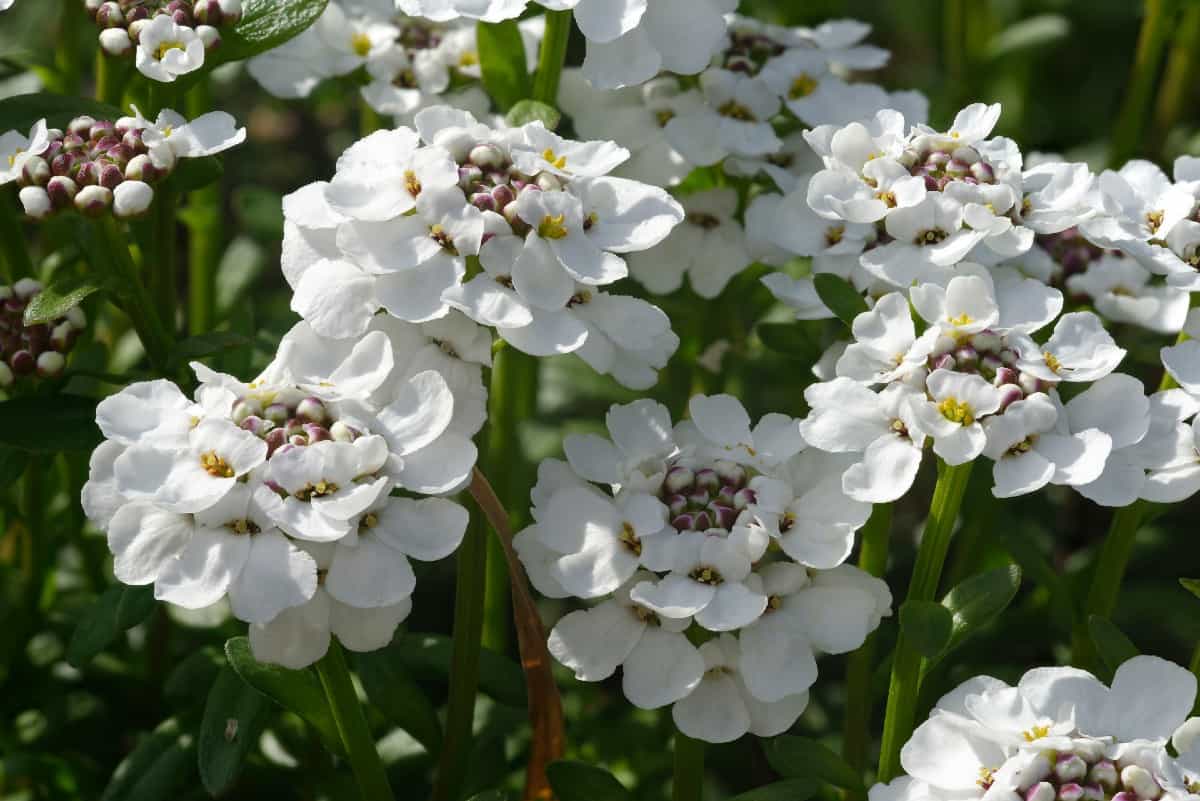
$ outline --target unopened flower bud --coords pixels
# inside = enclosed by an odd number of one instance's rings
[[[140,152],[144,149],[143,135],[141,130],[131,128],[122,132],[122,137],[121,141],[122,145],[128,148],[136,154]]]
[[[115,187],[113,208],[115,216],[125,219],[141,216],[148,211],[153,201],[154,195],[153,189],[146,183],[139,181],[124,181]]]
[[[672,527],[681,532],[694,530],[694,519],[692,515],[686,513],[673,517],[671,523]]]
[[[1067,783],[1060,786],[1058,792],[1057,797],[1058,801],[1082,801],[1084,794],[1082,786],[1076,783]]]
[[[331,440],[332,436],[328,430],[322,426],[314,423],[305,423],[303,427],[304,434],[309,444]]]
[[[27,301],[43,291],[44,287],[40,282],[34,279],[26,277],[18,280],[12,286],[13,295],[18,299],[22,301]]]
[[[125,177],[130,180],[151,182],[157,180],[160,174],[158,169],[154,166],[149,156],[145,154],[141,154],[133,157],[125,167]]]
[[[695,481],[695,475],[691,469],[681,465],[677,465],[669,469],[664,480],[664,490],[671,494],[680,494],[691,489]]]
[[[1121,770],[1121,781],[1126,790],[1132,791],[1143,801],[1154,801],[1162,795],[1162,789],[1155,780],[1151,773],[1141,766],[1135,765],[1130,765]]]
[[[219,31],[215,27],[208,25],[200,25],[195,28],[196,34],[204,46],[206,52],[210,53],[218,49],[222,41]]]
[[[992,353],[986,353],[979,359],[978,369],[987,376],[994,376],[997,371],[1003,369],[1002,363],[996,355]]]
[[[737,487],[730,485],[724,485],[716,495],[715,501],[732,508],[734,504],[734,497],[738,491]]]
[[[699,531],[705,531],[714,527],[712,518],[708,512],[702,511],[693,516],[693,526],[692,530]]]
[[[74,203],[77,209],[86,216],[100,216],[112,207],[113,192],[105,187],[92,185],[82,187],[75,196]]]
[[[1105,801],[1106,795],[1105,791],[1101,786],[1094,784],[1090,784],[1083,787],[1083,797],[1085,801]]]
[[[1083,759],[1072,753],[1064,753],[1059,755],[1054,767],[1055,776],[1062,782],[1075,782],[1085,778],[1088,770],[1088,766]]]
[[[76,333],[70,322],[64,321],[55,326],[51,333],[49,340],[50,347],[59,352],[65,352],[69,350],[75,339]]]
[[[43,219],[49,215],[53,209],[50,197],[46,189],[35,186],[23,187],[19,192],[19,198],[25,214],[32,219],[38,220]]]
[[[551,173],[543,172],[538,175],[536,181],[537,188],[547,191],[560,191],[563,187],[563,182],[559,177]]]
[[[1051,777],[1053,773],[1053,764],[1045,753],[1039,753],[1019,770],[1016,777],[1018,788],[1026,790]]]
[[[116,189],[124,180],[123,172],[120,167],[113,164],[104,164],[100,166],[97,177],[97,184],[112,190]]]
[[[95,119],[86,115],[82,115],[72,119],[68,124],[67,131],[76,136],[85,139],[89,136],[91,127],[96,123]]]
[[[970,165],[956,158],[954,158],[944,166],[944,170],[947,175],[955,177],[963,177],[969,174],[970,169]]]
[[[1038,378],[1029,373],[1021,373],[1018,379],[1017,384],[1025,394],[1032,394],[1037,392],[1041,389],[1042,383]]]
[[[490,192],[475,192],[470,197],[470,203],[481,211],[497,211],[497,207],[495,199]]]
[[[695,472],[695,483],[697,487],[711,493],[716,493],[720,488],[721,482],[715,470],[708,468],[704,468]]]
[[[303,399],[299,402],[296,408],[296,416],[304,421],[317,424],[324,425],[329,419],[328,411],[322,401],[318,398],[309,396]]]
[[[520,218],[517,212],[517,207],[516,203],[510,203],[502,209],[502,214],[511,227],[514,234],[521,237],[525,236],[532,230],[530,225]]]
[[[287,440],[287,435],[283,428],[274,428],[268,432],[265,438],[268,448],[267,454],[269,458],[275,454],[277,450],[285,444]]]
[[[734,508],[739,511],[756,502],[756,493],[751,488],[743,488],[734,494]]]
[[[238,424],[242,429],[261,437],[265,438],[270,432],[276,428],[274,424],[269,421],[255,415],[251,414],[242,419]]]
[[[710,494],[705,490],[694,488],[691,492],[686,495],[689,505],[694,509],[702,509],[708,504],[711,498]]]
[[[243,13],[243,9],[242,0],[219,0],[224,24],[229,25],[235,25],[241,20]]]
[[[291,434],[287,439],[287,444],[293,446],[302,447],[310,444],[306,436],[302,433]]]
[[[70,323],[75,331],[82,331],[86,328],[87,322],[86,316],[82,309],[77,306],[70,309],[65,316],[66,321]]]
[[[27,158],[22,169],[21,180],[24,185],[30,185],[43,186],[47,183],[51,176],[50,164],[43,158],[39,156],[32,156]]]
[[[983,161],[978,161],[970,165],[969,169],[971,176],[981,183],[994,183],[995,179],[995,174],[993,169],[990,165]]]
[[[203,24],[213,26],[220,26],[223,22],[223,12],[219,0],[197,0],[193,7],[193,14],[196,20]]]
[[[359,432],[341,421],[335,421],[329,428],[331,436],[335,441],[344,442],[352,442],[359,436]]]
[[[954,357],[949,353],[944,353],[932,358],[931,364],[933,369],[942,369],[953,370],[956,365]]]
[[[1005,365],[1010,366],[1015,365],[1019,358],[1018,354],[1014,349],[1008,348],[1002,348],[999,355],[1001,360]]]
[[[21,349],[13,353],[9,358],[8,363],[14,374],[18,376],[31,374],[36,370],[36,359],[30,351],[25,349]]]
[[[719,504],[715,502],[711,502],[706,508],[706,511],[710,516],[716,527],[727,529],[727,530],[732,528],[737,517],[737,513],[733,508]]]
[[[103,5],[106,0],[85,0],[84,3],[85,10],[93,19],[101,5]]]
[[[675,517],[685,512],[688,504],[685,497],[681,495],[672,495],[667,500],[668,509],[671,516]]]
[[[290,415],[288,408],[284,405],[279,403],[274,403],[269,405],[265,408],[262,416],[278,426],[283,426],[288,422]]]
[[[1045,781],[1041,781],[1029,788],[1025,793],[1025,801],[1055,801],[1056,793],[1054,786]]]
[[[126,23],[125,17],[120,4],[111,0],[102,4],[98,9],[95,16],[95,21],[97,25],[104,29],[123,29]]]
[[[978,351],[998,351],[1002,346],[1003,342],[1001,337],[993,331],[986,330],[974,335],[971,340],[971,345]]]
[[[44,377],[54,377],[60,375],[65,367],[65,357],[60,353],[56,351],[45,351],[38,356],[36,363],[36,369],[39,376]]]
[[[1122,791],[1113,795],[1111,801],[1138,801],[1138,796],[1132,792]]]
[[[494,144],[484,143],[471,148],[467,159],[470,163],[482,169],[496,169],[502,167],[506,160],[503,150]]]
[[[237,400],[233,405],[231,412],[231,416],[234,422],[240,424],[252,417],[258,417],[262,410],[261,404],[257,399],[248,397]],[[253,430],[251,427],[246,430]]]
[[[139,42],[141,32],[151,23],[148,15],[144,17],[132,18],[128,26],[128,38],[135,44]]]
[[[745,484],[747,476],[744,468],[735,462],[727,460],[720,460],[714,463],[713,469],[723,485],[732,485],[735,490]]]
[[[122,143],[119,143],[107,149],[104,154],[104,157],[113,164],[123,169],[134,156],[135,152],[130,148]]]
[[[93,186],[98,184],[100,175],[100,166],[95,162],[86,161],[84,162],[76,162],[71,176],[80,187]]]
[[[1000,402],[998,412],[1002,412],[1010,405],[1015,402],[1024,398],[1025,394],[1016,384],[1007,383],[999,386]]]
[[[497,210],[502,211],[515,200],[516,196],[512,188],[506,184],[501,184],[494,187],[491,191],[491,195],[495,201]]]
[[[979,355],[973,348],[965,346],[954,351],[954,357],[957,367],[963,370],[969,370],[975,367],[978,363]]]
[[[1117,786],[1120,779],[1117,769],[1114,763],[1110,760],[1105,759],[1098,762],[1092,766],[1088,773],[1087,780],[1104,788],[1109,791],[1114,790]]]
[[[144,25],[149,23],[151,14],[148,8],[139,5],[126,10],[126,18],[129,24],[128,26],[131,30],[135,23],[139,23],[139,31]]]

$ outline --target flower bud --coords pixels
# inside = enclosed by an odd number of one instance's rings
[[[930,152],[925,158],[924,165],[932,170],[939,170],[943,168],[950,162],[952,157],[950,153],[938,150]]]
[[[692,530],[699,531],[706,531],[714,527],[712,519],[708,512],[702,511],[693,516],[693,526]]]
[[[95,17],[96,24],[102,28],[107,29],[113,29],[124,28],[126,20],[120,5],[116,2],[110,1],[102,4],[97,10]]]
[[[681,532],[694,530],[694,519],[692,515],[685,513],[672,518],[671,524],[677,531]]]
[[[21,180],[24,185],[32,185],[43,186],[47,183],[51,176],[50,164],[43,158],[39,156],[32,156],[27,158],[22,169]]]
[[[503,167],[507,159],[502,149],[494,144],[485,143],[474,146],[469,152],[467,160],[472,164],[483,169],[494,169]]]
[[[563,187],[563,182],[559,177],[551,173],[543,172],[538,175],[536,181],[537,188],[547,191],[560,191]]]
[[[273,423],[255,415],[249,415],[240,421],[239,427],[257,436],[264,438],[273,430],[276,428]]]
[[[667,500],[667,504],[670,515],[674,517],[684,513],[687,508],[687,499],[681,495],[672,495]]]
[[[735,492],[734,499],[734,508],[739,511],[756,502],[756,494],[753,489],[744,488]]]
[[[56,351],[47,351],[40,354],[37,358],[36,365],[36,369],[39,376],[48,378],[60,375],[65,367],[65,357],[60,353]]]
[[[145,147],[141,130],[131,128],[122,132],[122,137],[121,141],[122,145],[130,149],[135,154],[143,152]]]
[[[722,528],[727,530],[732,528],[737,518],[737,512],[732,508],[712,501],[706,508],[706,512],[710,515],[716,527]]]
[[[980,357],[978,369],[987,376],[994,376],[998,370],[1004,369],[1000,360],[994,353],[986,353]]]
[[[31,186],[20,189],[19,198],[25,214],[32,219],[38,220],[46,218],[52,212],[53,208],[50,197],[45,188]]]
[[[231,411],[231,416],[235,423],[240,423],[250,417],[259,415],[262,411],[262,405],[256,398],[250,397],[238,399],[234,404]]]
[[[1082,801],[1084,794],[1083,788],[1078,783],[1067,783],[1060,786],[1058,792],[1057,797],[1058,801]]]
[[[243,9],[242,0],[218,0],[221,10],[224,24],[229,25],[235,25],[241,20],[243,13]]]
[[[97,184],[114,191],[124,180],[123,172],[120,167],[113,164],[104,164],[99,167],[97,179]]]
[[[1098,762],[1092,766],[1086,779],[1090,782],[1098,785],[1109,791],[1113,790],[1117,787],[1120,777],[1114,763],[1110,760],[1105,759]]]
[[[160,171],[153,164],[149,156],[145,154],[141,154],[133,157],[125,167],[125,177],[130,180],[150,182],[157,180],[160,176]]]
[[[1090,784],[1083,787],[1083,798],[1087,801],[1105,801],[1106,795],[1105,791],[1101,786],[1094,784]]]
[[[1040,391],[1043,382],[1036,377],[1029,373],[1021,373],[1018,379],[1017,384],[1025,394],[1032,394]]]
[[[86,13],[93,18],[94,18],[100,6],[104,4],[105,0],[85,0],[84,5]]]
[[[1043,753],[1039,753],[1019,770],[1016,777],[1018,789],[1028,789],[1052,776],[1053,766],[1050,759]]]
[[[133,158],[135,154],[133,150],[122,143],[118,143],[105,151],[104,157],[113,164],[123,169],[127,166],[129,160]]]
[[[111,190],[105,187],[92,185],[82,187],[75,196],[74,203],[77,209],[86,216],[96,217],[101,215],[111,208],[113,199],[113,194]]]
[[[324,425],[329,419],[328,411],[320,399],[315,397],[310,396],[301,400],[297,406],[296,411],[296,416],[304,421],[317,424]]]
[[[138,181],[125,181],[117,186],[114,191],[114,213],[118,218],[125,219],[141,216],[149,210],[154,197],[153,189],[146,183]]]
[[[66,313],[65,318],[72,326],[75,331],[82,331],[86,328],[87,322],[86,316],[82,309],[78,307],[73,307]]]
[[[520,218],[517,212],[517,205],[514,203],[509,203],[501,212],[505,219],[509,224],[514,234],[521,237],[526,236],[532,229],[530,225]]]
[[[727,486],[731,485],[735,490],[745,485],[747,477],[745,469],[740,465],[735,462],[727,460],[719,460],[714,463],[713,469],[723,485]]]
[[[11,368],[13,373],[18,376],[28,375],[34,372],[36,368],[36,360],[32,353],[26,349],[20,349],[13,353],[9,358],[8,363]]]
[[[1025,791],[1025,801],[1055,801],[1056,793],[1054,786],[1045,781],[1041,781],[1031,787]]]
[[[328,430],[322,426],[314,423],[304,423],[303,428],[304,434],[309,444],[331,440],[332,436]]]
[[[999,355],[1001,360],[1005,365],[1010,366],[1015,365],[1019,357],[1017,352],[1011,348],[1002,348]]]
[[[506,184],[501,184],[494,187],[491,191],[491,195],[495,201],[497,210],[502,211],[511,203],[516,199],[516,195],[512,188]]]
[[[292,446],[302,447],[310,444],[306,436],[300,433],[290,435],[287,439],[287,443]]]
[[[691,508],[696,509],[702,509],[708,504],[711,498],[710,494],[705,490],[694,488],[686,497]]]
[[[937,356],[932,357],[931,365],[932,369],[942,369],[953,370],[956,365],[954,357],[949,353],[944,353]]]
[[[475,192],[470,197],[470,203],[475,207],[482,211],[497,211],[496,201],[490,192]]]
[[[67,352],[73,344],[76,337],[76,332],[69,322],[63,321],[53,328],[49,340],[49,346],[55,350],[61,352]]]
[[[68,124],[67,131],[71,134],[86,140],[90,132],[91,127],[96,123],[95,119],[86,115],[82,115],[72,119]]]
[[[715,501],[732,508],[734,504],[734,497],[738,491],[736,487],[732,485],[724,485],[716,495]]]
[[[704,468],[695,472],[695,483],[697,487],[711,493],[716,493],[721,488],[721,482],[715,470],[708,468]]]
[[[100,174],[100,166],[96,162],[86,161],[81,162],[77,161],[74,166],[72,177],[80,187],[98,185]]]
[[[287,435],[283,428],[274,428],[268,432],[265,438],[268,448],[267,454],[269,458],[274,455],[276,451],[286,443]]]
[[[1150,772],[1138,765],[1130,765],[1121,770],[1121,781],[1126,790],[1132,791],[1143,801],[1154,801],[1162,795],[1162,789],[1155,780]]]
[[[34,279],[25,277],[18,280],[13,284],[12,289],[13,295],[20,300],[27,301],[42,291],[44,287],[40,282]]]
[[[128,38],[135,44],[139,42],[141,33],[150,22],[148,15],[144,17],[132,18],[128,26]]]
[[[145,25],[149,23],[151,15],[149,9],[144,6],[139,5],[126,10],[126,18],[129,24],[127,27],[132,28],[135,23],[139,23],[139,30]]]
[[[695,481],[695,475],[691,469],[681,465],[676,465],[668,470],[663,485],[665,491],[671,494],[681,494],[691,489]]]
[[[947,175],[960,178],[969,174],[970,169],[970,165],[954,157],[950,162],[946,164],[944,170]]]
[[[193,14],[196,20],[203,24],[213,26],[220,26],[223,22],[223,12],[219,0],[197,0],[193,8]]]
[[[335,421],[329,428],[331,436],[335,441],[344,442],[352,442],[359,436],[359,432],[341,421]]]
[[[1054,767],[1055,776],[1062,782],[1074,782],[1085,778],[1088,768],[1083,759],[1072,753],[1061,753],[1058,758]]]
[[[1134,793],[1123,791],[1113,795],[1111,801],[1138,801],[1138,797]]]
[[[978,364],[979,356],[977,352],[972,348],[967,345],[956,350],[953,355],[955,362],[959,369],[967,371],[971,370]]]
[[[209,25],[200,25],[195,28],[197,36],[204,45],[206,53],[210,53],[218,49],[222,41],[219,31],[216,28]]]
[[[995,174],[993,169],[990,165],[983,161],[978,161],[970,165],[970,175],[980,183],[994,183],[995,179]]]

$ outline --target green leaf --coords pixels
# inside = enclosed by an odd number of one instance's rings
[[[394,653],[401,663],[415,678],[448,679],[451,661],[452,641],[448,636],[429,634],[406,634],[391,645],[388,650]],[[526,705],[524,674],[518,664],[486,648],[481,651],[479,677],[480,689],[498,702],[511,706],[522,707]]]
[[[248,752],[256,745],[267,716],[269,701],[266,697],[242,681],[230,667],[223,667],[208,694],[198,740],[198,765],[202,782],[210,794],[217,796],[233,783]]]
[[[1183,588],[1200,598],[1200,579],[1180,578],[1179,582]]]
[[[328,751],[344,757],[344,747],[317,677],[311,670],[293,670],[258,662],[253,657],[247,637],[236,637],[226,641],[225,652],[229,664],[242,680],[255,689],[269,697],[310,724],[321,738]]]
[[[1088,633],[1100,658],[1110,672],[1114,672],[1122,664],[1129,659],[1139,655],[1140,651],[1117,626],[1105,618],[1097,615],[1091,615],[1088,619]]]
[[[579,761],[559,760],[549,764],[546,769],[550,783],[559,801],[630,801],[634,797],[612,774],[602,768]]]
[[[516,103],[505,116],[506,123],[512,127],[519,127],[532,122],[541,121],[548,130],[555,130],[561,121],[562,115],[556,108],[545,103],[530,99],[524,99]]]
[[[108,588],[83,614],[73,633],[66,652],[67,660],[72,666],[80,668],[115,641],[123,632],[145,620],[154,609],[155,603],[152,586],[128,586],[119,584]]]
[[[192,735],[181,730],[178,721],[171,717],[163,722],[150,734],[142,738],[132,752],[118,767],[99,801],[166,801],[177,797],[181,789],[194,783],[195,755],[195,742]]]
[[[243,17],[232,31],[221,30],[222,41],[220,47],[215,52],[215,63],[224,63],[246,59],[280,46],[312,26],[325,10],[329,0],[243,0]]]
[[[523,39],[516,20],[510,20],[498,23],[481,23],[477,25],[477,46],[484,87],[502,111],[510,109],[521,100],[529,97],[531,93],[531,81],[528,73]]]
[[[234,191],[232,201],[235,214],[247,233],[254,235],[268,242],[275,242],[283,237],[284,219],[282,208],[282,196],[276,191],[258,186],[243,186]]]
[[[0,444],[34,453],[91,452],[103,439],[95,422],[96,400],[80,396],[60,394],[54,396],[51,403],[41,397],[27,396],[0,402],[0,419],[5,422],[0,428]]]
[[[940,654],[950,641],[953,628],[953,614],[945,607],[935,602],[913,600],[902,604],[899,617],[903,636],[909,644],[927,658],[933,658]]]
[[[1037,47],[1043,47],[1064,39],[1070,34],[1071,24],[1069,19],[1060,14],[1044,13],[1023,19],[1011,25],[992,37],[985,50],[986,56],[993,59]]]
[[[941,603],[952,615],[952,629],[948,644],[922,668],[925,673],[980,629],[996,618],[1008,607],[1020,587],[1022,575],[1020,568],[1014,564],[971,576],[947,593]]]
[[[171,189],[181,194],[199,189],[212,184],[220,180],[224,173],[224,168],[220,159],[214,156],[186,158],[178,160],[174,169],[167,180]]]
[[[178,343],[170,355],[169,364],[173,366],[182,366],[193,360],[204,358],[229,350],[250,345],[251,341],[242,335],[228,331],[213,331],[187,338]]]
[[[44,93],[11,96],[0,101],[0,131],[16,130],[24,136],[40,120],[45,118],[49,127],[64,128],[74,118],[83,114],[114,121],[125,114],[120,109],[85,98]]]
[[[759,338],[766,347],[775,352],[803,359],[815,360],[820,351],[820,347],[805,326],[798,321],[789,323],[761,323],[755,328]]]
[[[838,787],[865,794],[865,788],[860,774],[833,751],[815,740],[796,736],[781,736],[765,742],[765,751],[768,761],[774,769],[784,777],[823,781]]]
[[[846,280],[838,276],[827,273],[818,273],[813,276],[814,286],[822,302],[833,312],[836,317],[848,326],[852,324],[854,317],[863,312],[869,311],[867,305],[861,294]]]
[[[218,674],[226,664],[225,657],[214,648],[205,646],[186,657],[174,667],[167,676],[163,686],[163,696],[177,706],[191,706],[199,702],[198,694],[212,686]]]
[[[27,326],[50,322],[63,317],[73,308],[77,306],[90,295],[104,288],[104,282],[96,280],[96,276],[72,276],[52,282],[31,299],[24,312],[23,322]]]
[[[358,675],[372,704],[424,746],[429,753],[439,753],[442,740],[442,727],[435,708],[426,695],[388,650],[383,649],[372,652],[357,654],[355,659]]]
[[[728,799],[728,801],[805,801],[817,793],[818,783],[812,779],[802,778],[786,780],[763,786]]]
[[[216,305],[219,316],[224,320],[238,304],[247,300],[247,294],[256,280],[266,267],[267,257],[264,247],[247,236],[236,236],[221,258],[216,277]]]

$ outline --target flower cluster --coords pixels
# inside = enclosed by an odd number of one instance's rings
[[[455,492],[468,481],[477,453],[470,439],[482,423],[469,409],[481,392],[479,370],[435,347],[441,356],[430,354],[422,332],[382,324],[354,342],[326,340],[301,323],[285,336],[273,363],[250,384],[193,364],[200,385],[193,402],[168,380],[136,383],[101,402],[96,419],[107,440],[94,451],[82,501],[89,520],[107,533],[117,577],[126,584],[153,584],[156,598],[189,608],[204,608],[226,598],[234,616],[251,624],[250,641],[257,659],[293,667],[304,667],[324,655],[332,632],[348,649],[370,650],[385,646],[410,610],[415,578],[408,559],[435,560],[453,553],[464,534],[468,515],[457,503],[435,496]],[[471,333],[446,331],[468,349]],[[464,387],[467,402],[462,410],[451,384]]]
[[[160,82],[173,82],[180,76],[203,67],[206,51],[212,51],[221,44],[220,28],[235,26],[242,18],[242,0],[84,0],[85,8],[100,29],[99,42],[102,49],[111,56],[123,56],[134,50],[137,70],[149,79]]]
[[[1015,688],[988,676],[974,677],[940,699],[928,720],[919,726],[901,752],[901,763],[907,775],[871,789],[870,801],[965,799],[1025,799],[1029,801],[1156,801],[1194,798],[1198,719],[1186,721],[1196,696],[1196,680],[1188,670],[1156,657],[1138,656],[1120,665],[1109,688],[1085,671],[1072,668],[1038,668],[1025,673]],[[1167,747],[1171,739],[1180,758],[1173,758]]]
[[[121,219],[144,215],[153,201],[153,184],[169,177],[179,159],[213,155],[243,142],[246,129],[236,129],[234,119],[225,112],[211,112],[189,122],[172,110],[164,110],[152,124],[134,107],[135,116],[111,121],[82,116],[72,119],[65,130],[47,128],[45,120],[39,121],[26,137],[12,130],[0,138],[0,158],[7,162],[7,170],[0,171],[0,185],[15,181],[20,188],[19,197],[27,217],[39,220],[71,207],[92,218],[110,212]]]
[[[35,374],[42,377],[53,377],[61,374],[66,365],[66,359],[79,335],[86,328],[87,320],[82,310],[75,306],[64,316],[45,323],[25,325],[24,314],[29,304],[44,288],[34,279],[24,278],[9,286],[0,285],[0,389],[12,386],[14,381]]]
[[[891,597],[885,583],[844,563],[871,507],[844,495],[838,473],[844,458],[805,448],[798,421],[779,414],[765,415],[753,429],[744,408],[729,395],[692,397],[689,420],[673,426],[664,406],[646,399],[612,407],[606,419],[611,440],[594,435],[570,435],[564,442],[567,461],[543,461],[532,496],[534,524],[518,534],[514,544],[535,586],[546,596],[600,600],[597,605],[564,616],[550,634],[550,651],[581,680],[600,681],[622,667],[624,694],[637,706],[648,709],[673,704],[673,717],[685,735],[713,742],[728,742],[748,732],[768,737],[785,731],[806,707],[808,690],[817,678],[815,654],[853,651],[890,611]]]
[[[645,301],[604,293],[600,288],[625,277],[629,269],[620,254],[644,250],[660,242],[684,216],[679,204],[659,188],[605,175],[629,154],[611,142],[576,142],[563,139],[536,122],[514,129],[491,129],[466,112],[434,106],[416,114],[416,131],[405,127],[377,132],[351,146],[341,157],[331,182],[311,184],[285,198],[284,274],[294,290],[291,306],[324,336],[347,337],[361,335],[381,307],[391,316],[414,323],[440,319],[456,308],[526,353],[540,356],[577,352],[592,368],[636,389],[650,386],[678,343],[665,314]]]

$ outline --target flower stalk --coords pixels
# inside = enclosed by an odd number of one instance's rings
[[[336,725],[344,746],[363,801],[390,801],[394,798],[387,777],[354,687],[340,644],[335,639],[330,642],[329,651],[315,666]]]
[[[555,107],[572,24],[572,12],[568,10],[547,12],[545,34],[542,44],[537,70],[533,82],[533,99]]]
[[[1135,53],[1133,69],[1112,136],[1108,165],[1116,169],[1138,153],[1141,146],[1144,129],[1166,45],[1175,22],[1178,0],[1145,0],[1143,21]]]
[[[186,223],[189,231],[188,244],[188,305],[187,314],[189,335],[195,336],[213,330],[216,322],[216,275],[221,257],[220,215],[221,193],[219,183],[193,190],[188,196]],[[212,103],[209,82],[204,78],[187,95],[188,117],[194,119],[211,110]]]
[[[175,326],[177,299],[176,252],[176,223],[178,203],[178,194],[167,182],[156,187],[154,202],[151,210],[153,257],[144,267],[155,306],[169,330],[173,331]]]
[[[673,801],[700,801],[702,795],[704,772],[705,742],[688,737],[677,730],[674,741],[673,789],[672,796]]]
[[[1073,640],[1072,663],[1087,668],[1094,667],[1097,656],[1088,631],[1088,620],[1092,615],[1110,619],[1116,606],[1122,583],[1133,548],[1137,532],[1146,516],[1146,505],[1139,501],[1116,510],[1113,516],[1094,569],[1083,613],[1076,622]]]
[[[172,337],[162,323],[150,295],[142,283],[117,222],[107,214],[96,221],[95,228],[98,234],[97,252],[93,252],[93,267],[110,270],[122,295],[124,309],[130,317],[151,362],[157,369],[162,370],[167,364],[172,342]]]
[[[950,466],[939,460],[937,481],[928,517],[919,546],[917,558],[907,596],[908,601],[933,601],[935,597],[958,515],[974,461],[969,461],[957,466]],[[913,731],[920,686],[921,653],[908,641],[901,629],[892,670],[882,738],[878,781],[888,782],[900,774],[900,750]]]

